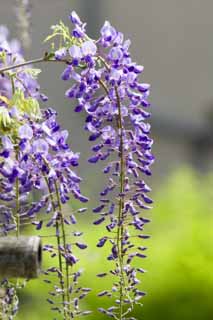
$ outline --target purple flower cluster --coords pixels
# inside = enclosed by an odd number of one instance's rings
[[[78,279],[82,273],[75,266],[79,259],[74,254],[75,249],[85,250],[88,246],[75,238],[81,236],[81,232],[70,232],[71,226],[77,223],[75,212],[64,215],[63,207],[71,198],[79,200],[83,204],[89,200],[81,192],[79,184],[82,180],[73,169],[78,165],[79,153],[73,153],[67,142],[68,136],[68,130],[62,130],[57,120],[57,113],[51,108],[40,110],[37,99],[47,100],[39,92],[39,85],[32,75],[33,68],[29,73],[27,68],[20,67],[13,74],[9,71],[1,76],[0,87],[0,172],[1,176],[0,183],[0,211],[0,232],[3,236],[7,236],[9,232],[16,232],[17,238],[20,234],[20,228],[29,224],[33,224],[39,233],[42,227],[50,228],[49,234],[55,234],[56,242],[55,246],[49,243],[44,245],[44,251],[48,252],[53,259],[53,265],[44,272],[45,276],[49,275],[45,282],[54,283],[54,290],[50,291],[51,298],[46,299],[51,305],[51,309],[60,313],[65,320],[81,315],[87,315],[90,311],[80,311],[79,302],[89,293],[90,289],[78,286]],[[7,33],[5,29],[0,42],[1,64],[7,65],[22,61],[22,56],[11,48],[6,40]],[[17,313],[17,303],[7,310],[11,310],[10,319]],[[9,287],[9,281],[6,281],[8,292],[16,292],[16,285]],[[84,212],[87,208],[77,209],[77,212]],[[36,193],[36,202],[32,197]],[[73,242],[70,242],[70,235],[72,235]],[[9,299],[8,304],[15,299]]]
[[[5,279],[1,281],[0,285],[1,289],[0,288],[1,294],[1,304],[0,315],[1,319],[4,319],[6,317],[10,320],[15,316],[18,310],[18,305],[19,303],[18,298],[16,294],[16,290],[15,290],[13,285],[6,279]]]
[[[80,191],[79,183],[81,179],[72,168],[78,165],[79,154],[73,153],[70,149],[67,143],[68,133],[66,130],[60,130],[60,127],[56,120],[56,112],[50,108],[42,112],[42,120],[32,120],[25,114],[24,118],[18,120],[22,123],[18,128],[16,137],[5,135],[1,137],[1,154],[2,160],[0,165],[1,181],[1,193],[0,198],[4,204],[1,207],[1,232],[6,235],[9,231],[16,230],[22,226],[27,224],[31,221],[38,231],[45,225],[48,228],[54,228],[57,241],[57,246],[55,247],[51,244],[46,244],[43,249],[49,252],[52,258],[57,256],[60,262],[58,267],[54,266],[45,271],[45,275],[57,275],[59,279],[58,287],[55,282],[55,291],[49,294],[58,298],[61,293],[63,304],[59,307],[52,306],[52,309],[65,314],[67,318],[86,313],[79,311],[78,301],[82,299],[89,291],[85,292],[85,288],[78,288],[77,281],[80,275],[80,271],[72,272],[73,281],[69,280],[70,274],[70,270],[79,260],[73,253],[73,248],[84,249],[88,246],[83,243],[76,241],[72,243],[67,242],[66,233],[68,232],[67,227],[77,223],[76,218],[74,213],[64,216],[62,206],[69,200],[71,196],[83,203],[89,201]],[[73,289],[78,290],[78,295],[75,294],[75,304],[72,309],[73,301],[71,297]],[[32,193],[36,191],[38,199],[35,203],[31,201]],[[79,237],[82,233],[74,232],[73,237]],[[42,215],[41,220],[38,215],[41,212],[46,212],[46,216]],[[81,213],[87,208],[76,210]],[[54,232],[49,231],[51,235]],[[52,300],[48,299],[53,304]]]
[[[140,81],[139,77],[143,71],[144,67],[133,62],[129,51],[130,41],[124,40],[124,36],[106,21],[100,31],[100,37],[96,42],[86,35],[85,26],[74,11],[69,18],[74,25],[72,36],[76,38],[77,44],[73,45],[68,49],[64,50],[64,54],[69,54],[71,61],[62,74],[62,79],[72,81],[72,85],[66,92],[67,98],[77,100],[74,112],[86,111],[85,129],[89,134],[89,140],[95,143],[92,147],[93,154],[89,159],[90,164],[108,160],[102,172],[108,176],[108,182],[100,194],[100,204],[92,210],[98,217],[94,222],[95,226],[105,223],[108,234],[103,236],[98,242],[97,247],[103,247],[107,242],[111,244],[111,251],[106,259],[114,261],[114,267],[110,270],[109,275],[116,277],[112,289],[100,293],[99,296],[115,297],[115,305],[107,309],[99,308],[100,312],[116,319],[134,319],[127,316],[133,309],[133,304],[139,304],[140,299],[146,294],[138,288],[139,281],[137,274],[144,273],[143,269],[131,265],[132,260],[145,258],[145,252],[144,240],[149,237],[144,233],[144,226],[150,221],[142,215],[145,210],[149,209],[152,201],[148,194],[150,189],[143,179],[142,175],[151,176],[150,167],[155,159],[151,151],[153,140],[149,137],[150,125],[147,120],[150,116],[148,109],[150,105],[148,101],[150,90],[150,85]],[[141,245],[137,247],[135,239],[141,239]],[[106,276],[106,273],[100,273],[99,277]]]
[[[46,102],[47,98],[44,94],[40,93],[40,84],[36,81],[35,76],[32,76],[31,71],[28,67],[21,67],[17,69],[13,78],[13,84],[11,82],[10,71],[0,74],[0,96],[6,96],[7,98],[11,98],[13,93],[13,85],[15,89],[22,91],[25,97],[30,97],[35,98]],[[22,49],[20,44],[18,40],[14,39],[10,41],[8,40],[9,34],[8,29],[4,26],[0,26],[0,68],[24,62],[25,61],[23,55]],[[1,106],[1,99],[0,104]]]
[[[71,194],[82,202],[89,200],[81,194],[79,186],[80,178],[71,168],[77,166],[79,155],[72,152],[67,144],[68,132],[65,130],[60,130],[60,127],[56,120],[56,112],[50,108],[42,112],[42,120],[33,121],[26,115],[15,119],[23,123],[18,127],[15,139],[13,131],[12,135],[3,135],[1,138],[1,154],[2,160],[0,166],[0,172],[2,177],[1,184],[2,193],[0,195],[1,200],[6,201],[11,201],[15,202],[16,194],[14,191],[14,186],[17,178],[19,181],[19,197],[27,202],[29,207],[27,210],[24,205],[19,209],[25,212],[20,213],[22,218],[28,217],[33,219],[42,207],[48,207],[48,212],[52,211],[52,207],[50,195],[44,182],[48,180],[48,185],[52,192],[55,192],[54,184],[57,180],[61,204],[65,204],[69,199]],[[28,196],[34,190],[40,190],[42,194],[40,200],[35,204],[28,201]],[[16,227],[15,225],[9,224],[5,224],[4,232]],[[7,214],[8,220],[12,222],[12,217]]]
[[[155,160],[151,150],[153,141],[150,137],[150,124],[146,121],[150,117],[149,104],[150,84],[141,82],[140,77],[144,67],[133,62],[129,50],[130,42],[106,20],[100,31],[100,37],[96,42],[86,35],[86,24],[82,22],[76,13],[72,12],[69,18],[74,27],[71,36],[66,26],[62,23],[52,27],[53,33],[46,40],[52,39],[57,35],[61,36],[61,47],[54,53],[48,53],[41,59],[32,60],[34,62],[61,61],[67,64],[61,76],[64,81],[70,81],[71,85],[66,93],[66,97],[76,102],[75,112],[85,112],[86,116],[84,129],[89,133],[89,139],[93,144],[91,148],[92,154],[88,160],[92,165],[102,161],[107,161],[102,169],[108,180],[99,196],[99,204],[92,210],[96,217],[93,223],[97,226],[105,227],[106,231],[96,244],[99,249],[107,245],[110,250],[106,259],[112,262],[112,266],[108,272],[103,270],[97,276],[101,278],[110,276],[114,285],[99,293],[98,297],[108,297],[113,299],[113,303],[108,309],[98,308],[101,313],[118,320],[134,320],[132,313],[135,304],[139,304],[145,293],[141,290],[138,275],[145,272],[137,263],[146,256],[144,242],[149,236],[144,233],[144,227],[150,220],[142,213],[151,208],[152,200],[148,194],[151,190],[142,177],[151,175],[150,167]],[[36,79],[39,70],[28,68],[31,62],[25,62],[18,41],[9,42],[7,29],[0,26],[0,192],[0,233],[5,236],[10,232],[16,232],[17,238],[20,233],[20,227],[31,223],[38,232],[45,226],[55,238],[56,243],[45,243],[44,250],[52,257],[53,264],[43,271],[45,277],[44,282],[51,284],[50,296],[47,300],[53,311],[57,311],[66,320],[79,316],[84,316],[91,312],[79,310],[79,303],[91,290],[80,286],[78,282],[81,272],[76,265],[79,259],[75,255],[75,249],[83,250],[88,246],[77,238],[83,234],[78,231],[70,231],[70,227],[77,224],[76,213],[83,213],[87,208],[82,208],[65,215],[63,207],[71,197],[85,203],[89,200],[81,193],[80,186],[81,179],[76,173],[74,169],[78,164],[79,155],[72,152],[67,142],[69,132],[61,129],[57,121],[56,113],[52,108],[40,109],[39,102],[48,100],[46,96],[40,93],[40,88]],[[6,291],[6,303],[12,319],[17,310],[16,287],[6,280],[1,284]],[[36,192],[36,202],[33,196]]]

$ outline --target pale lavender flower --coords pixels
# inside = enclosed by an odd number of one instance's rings
[[[27,124],[22,125],[19,129],[19,137],[22,139],[28,139],[26,140],[30,139],[28,140],[32,139],[33,135],[33,131],[31,127]]]
[[[6,60],[4,61],[0,59],[0,68],[6,66],[14,65],[15,64],[24,62],[23,51],[21,46],[18,40],[14,39],[9,41],[8,36],[9,38],[9,31],[4,26],[0,26],[0,52],[5,52],[6,56]],[[47,97],[40,92],[40,86],[37,81],[29,72],[29,67],[24,67],[16,69],[16,76],[14,79],[14,85],[15,89],[19,89],[23,92],[25,97],[31,97],[35,98],[39,100],[46,101]],[[12,94],[12,87],[10,78],[7,73],[0,74],[0,95],[11,98]],[[1,100],[0,105],[4,105]]]

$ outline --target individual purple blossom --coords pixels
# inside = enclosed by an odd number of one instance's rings
[[[3,148],[7,150],[13,150],[14,148],[14,147],[13,143],[12,143],[10,138],[7,136],[2,136],[1,141]]]
[[[117,32],[114,27],[112,27],[109,21],[106,21],[100,31],[101,35],[101,40],[102,44],[105,48],[106,45],[107,47],[113,44],[113,40],[115,40],[117,35]]]
[[[80,47],[76,45],[72,45],[69,50],[69,52],[70,56],[74,59],[79,60],[81,59],[83,55],[82,56],[82,51]]]
[[[46,156],[48,153],[49,146],[47,142],[43,139],[38,139],[34,141],[32,145],[32,150],[37,156],[38,154]]]
[[[73,33],[72,31],[72,35],[78,39],[80,38],[84,38],[86,36],[85,32],[85,28],[86,24],[81,22],[80,18],[79,17],[75,11],[72,11],[69,17],[74,26]]]
[[[67,52],[66,48],[62,48],[60,49],[55,52],[55,56],[56,60],[61,60],[65,58],[67,54]]]
[[[18,133],[20,138],[23,139],[31,140],[33,136],[33,131],[31,127],[27,124],[22,125],[19,129],[19,132]]]
[[[89,40],[84,42],[83,43],[81,47],[82,55],[85,56],[93,56],[95,55],[97,51],[97,47],[94,42],[95,41]]]
[[[78,25],[81,26],[82,24],[82,23],[79,17],[75,11],[72,11],[70,15],[70,19],[71,21],[74,25]]]

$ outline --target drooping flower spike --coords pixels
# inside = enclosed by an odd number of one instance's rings
[[[76,265],[79,259],[75,255],[75,251],[87,249],[87,245],[75,238],[83,234],[72,230],[72,225],[77,223],[75,212],[65,215],[64,206],[71,198],[76,199],[85,204],[89,200],[81,193],[79,184],[82,179],[75,173],[74,169],[78,164],[79,154],[72,152],[67,142],[69,131],[61,129],[57,121],[57,113],[51,108],[40,110],[38,99],[43,98],[38,91],[39,87],[35,77],[36,73],[35,69],[28,69],[20,67],[16,72],[9,71],[2,76],[0,102],[0,172],[1,176],[0,183],[1,190],[0,197],[1,202],[0,231],[2,237],[14,232],[18,238],[23,227],[30,224],[34,225],[39,234],[42,227],[48,228],[50,234],[55,234],[56,244],[44,243],[44,251],[48,251],[53,259],[53,265],[44,271],[45,281],[53,287],[50,292],[51,298],[46,299],[51,304],[51,309],[60,313],[62,318],[66,320],[76,316],[87,315],[90,311],[80,311],[79,302],[90,292],[89,288],[79,287],[78,282],[81,272]],[[3,316],[12,319],[18,311],[18,298],[15,290],[21,286],[6,279],[1,284],[1,288],[5,291]],[[1,48],[1,64],[9,63],[10,59],[14,60],[14,53],[9,46],[5,50],[5,41]],[[77,212],[84,212],[87,208],[77,209]],[[33,196],[36,191],[36,202]],[[22,57],[18,55],[17,59]]]
[[[147,256],[143,253],[146,249],[144,242],[149,236],[144,233],[144,227],[150,220],[144,216],[144,212],[149,209],[152,202],[151,198],[147,195],[151,190],[145,182],[143,176],[151,176],[150,167],[154,161],[154,157],[151,151],[153,141],[150,137],[150,124],[146,122],[150,116],[148,99],[150,92],[150,84],[141,82],[139,78],[143,71],[144,67],[133,62],[129,51],[130,41],[124,40],[124,36],[106,21],[100,31],[100,37],[96,42],[86,35],[85,26],[75,12],[71,12],[70,19],[74,26],[72,34],[74,44],[69,47],[60,48],[66,56],[70,56],[70,62],[62,74],[61,79],[72,81],[72,86],[66,91],[66,97],[76,101],[75,112],[86,111],[85,131],[88,131],[90,141],[95,143],[92,147],[93,154],[89,159],[89,163],[95,164],[99,161],[107,161],[102,172],[107,175],[108,182],[100,194],[100,202],[93,212],[98,215],[93,224],[98,226],[104,223],[107,233],[99,240],[97,247],[102,247],[108,242],[112,246],[107,259],[113,261],[113,267],[108,274],[104,272],[99,274],[99,277],[114,275],[113,287],[99,294],[100,298],[105,296],[114,298],[114,304],[108,309],[99,308],[100,312],[116,319],[132,319],[131,314],[134,304],[139,304],[145,293],[138,288],[139,280],[136,275],[145,272],[142,268],[136,267],[135,260],[139,261]]]
[[[77,223],[74,211],[68,215],[64,215],[63,205],[67,203],[70,197],[75,198],[84,203],[88,201],[88,198],[81,194],[79,183],[82,179],[71,169],[78,165],[79,154],[76,154],[71,151],[67,143],[68,133],[66,130],[61,130],[59,125],[56,120],[56,111],[49,109],[41,111],[42,119],[33,120],[25,114],[23,118],[19,120],[21,124],[15,131],[11,130],[9,134],[1,137],[1,154],[2,160],[0,166],[2,194],[1,192],[1,199],[4,204],[1,209],[1,232],[6,235],[13,230],[18,231],[17,235],[19,237],[20,227],[32,223],[36,228],[38,233],[42,227],[49,228],[49,234],[54,234],[58,243],[54,246],[50,243],[44,244],[44,250],[50,253],[51,257],[58,259],[59,265],[53,258],[53,265],[44,272],[45,276],[50,275],[50,279],[44,282],[55,284],[50,293],[52,298],[47,300],[51,305],[51,309],[57,311],[63,315],[66,320],[72,317],[87,314],[89,312],[79,310],[79,299],[81,300],[88,294],[89,290],[78,286],[78,279],[81,273],[75,266],[79,259],[75,255],[73,251],[86,249],[87,245],[75,239],[75,237],[79,237],[83,233],[71,232],[71,225]],[[37,201],[32,201],[32,194],[37,191]],[[59,280],[57,285],[56,278],[52,281],[52,276],[57,276]],[[81,213],[87,208],[76,210]],[[55,297],[57,303],[55,307],[53,297]],[[41,216],[37,214],[42,213],[47,213]],[[70,235],[73,235],[71,243]]]

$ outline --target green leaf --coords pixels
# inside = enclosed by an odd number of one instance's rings
[[[30,116],[35,118],[39,118],[41,117],[41,113],[39,104],[37,100],[31,97],[27,98],[25,98],[23,92],[20,90],[16,90],[16,91],[12,98],[10,102],[10,106],[16,106],[19,111],[19,112],[26,113]]]
[[[3,107],[1,107],[0,110],[0,130],[2,131],[7,130],[11,128],[13,124],[13,119],[11,118],[7,109]]]
[[[72,44],[80,45],[80,41],[70,35],[70,31],[68,27],[61,21],[60,20],[59,24],[53,25],[51,27],[52,33],[45,38],[44,41],[45,42],[49,41],[57,37],[59,37],[60,44],[59,47],[60,48],[64,47],[69,48]]]
[[[25,102],[25,106],[24,111],[29,114],[29,115],[34,117],[39,118],[41,117],[41,113],[39,104],[37,100],[33,98],[29,97],[31,98],[26,99]]]
[[[6,59],[6,52],[5,51],[1,51],[0,54],[0,59],[5,65]]]

